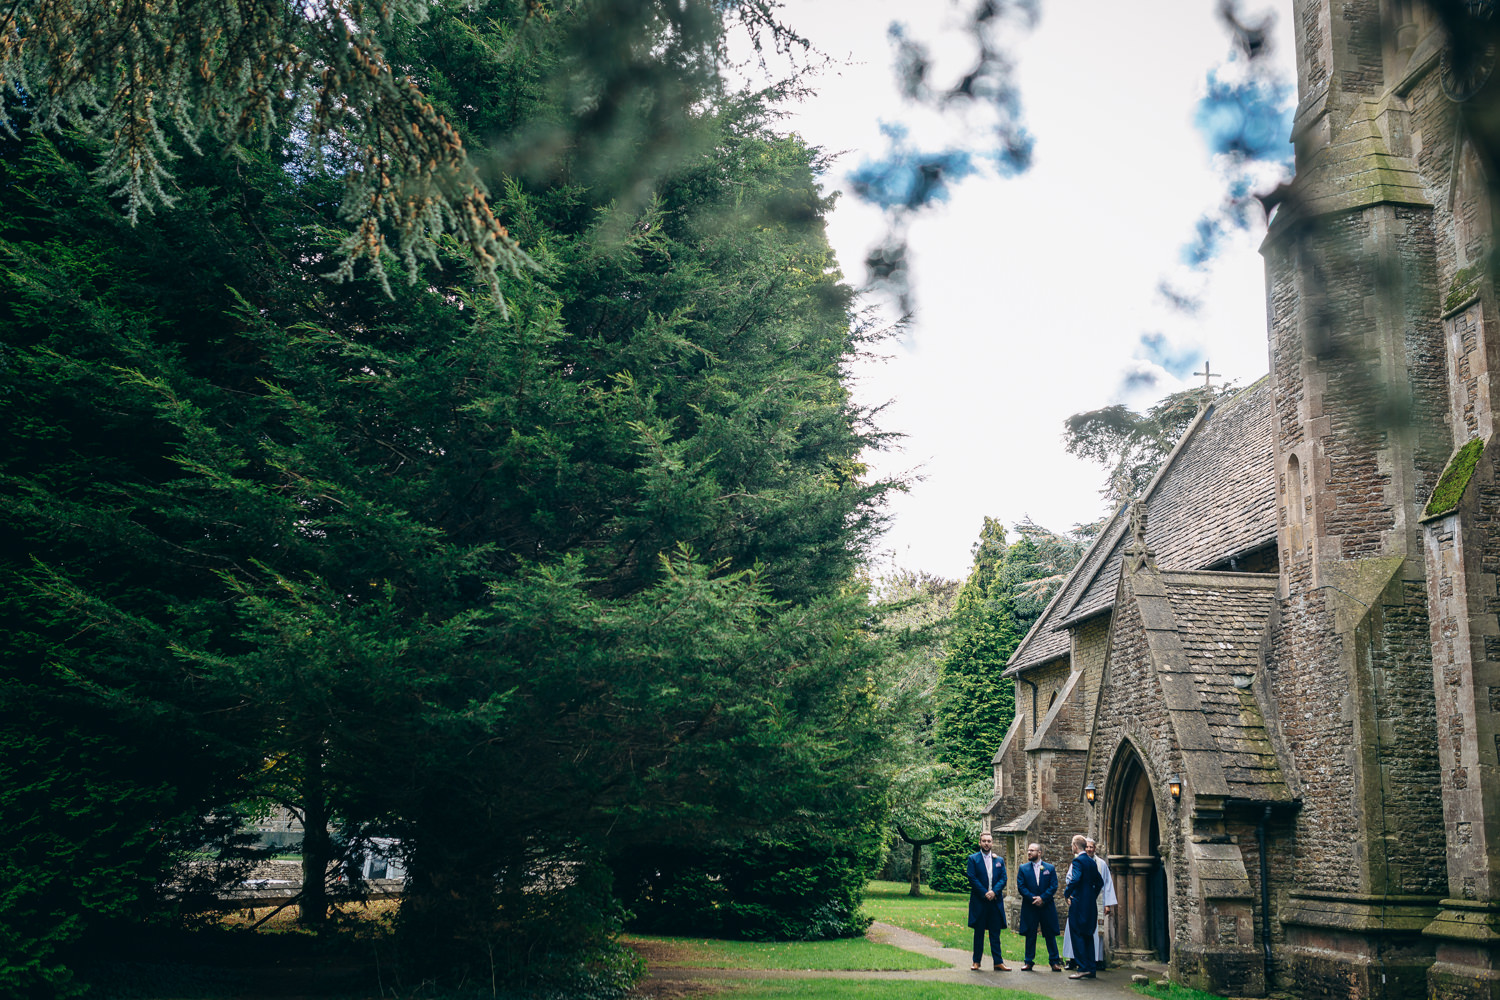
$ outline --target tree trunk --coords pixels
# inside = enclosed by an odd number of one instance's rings
[[[911,896],[920,896],[920,869],[921,847],[936,843],[943,838],[940,835],[924,839],[912,838],[901,825],[897,823],[896,830],[901,839],[913,847],[909,894]]]
[[[304,834],[302,845],[302,868],[303,882],[298,921],[301,925],[321,928],[326,924],[329,902],[326,881],[332,850],[331,840],[328,833],[329,812],[324,786],[322,764],[322,740],[309,741],[305,756],[302,789],[302,803]]]

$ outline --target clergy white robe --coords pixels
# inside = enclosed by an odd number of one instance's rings
[[[1105,918],[1103,906],[1115,907],[1118,903],[1108,865],[1104,858],[1096,856],[1094,860],[1103,878],[1104,886],[1099,899],[1100,907],[1095,936],[1095,959],[1101,963],[1104,959],[1104,942]],[[1065,959],[1074,959],[1070,937],[1066,933],[1063,937],[1063,952]]]

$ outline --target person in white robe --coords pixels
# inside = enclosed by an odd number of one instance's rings
[[[1100,895],[1101,906],[1095,936],[1095,959],[1099,967],[1103,969],[1104,957],[1104,943],[1105,921],[1118,903],[1107,861],[1098,851],[1094,840],[1088,839],[1086,849],[1098,867],[1104,882],[1104,887]],[[1069,935],[1064,935],[1064,956],[1066,960],[1074,961]]]

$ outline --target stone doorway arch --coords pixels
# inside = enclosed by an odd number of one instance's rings
[[[1118,901],[1114,924],[1114,949],[1120,960],[1169,961],[1170,941],[1167,875],[1160,849],[1160,825],[1152,784],[1136,749],[1126,740],[1118,752],[1106,789],[1104,826],[1105,846]]]

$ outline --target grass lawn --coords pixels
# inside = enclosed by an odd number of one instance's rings
[[[775,969],[831,971],[836,970],[880,971],[946,968],[946,963],[894,947],[860,938],[810,942],[754,942],[628,935],[621,940],[644,956],[649,966],[660,968]]]
[[[727,988],[715,995],[716,1000],[1048,1000],[1043,996],[1023,991],[985,986],[914,981],[880,981],[824,979],[750,981],[742,984],[724,984]]]
[[[949,948],[971,949],[973,930],[967,926],[968,893],[943,893],[924,888],[922,897],[910,897],[908,883],[873,881],[865,888],[864,911],[876,920],[932,937]],[[1023,954],[1024,940],[1010,930],[1001,933],[1002,951],[1007,962],[1018,961]],[[1045,957],[1045,940],[1038,936],[1038,951]]]

